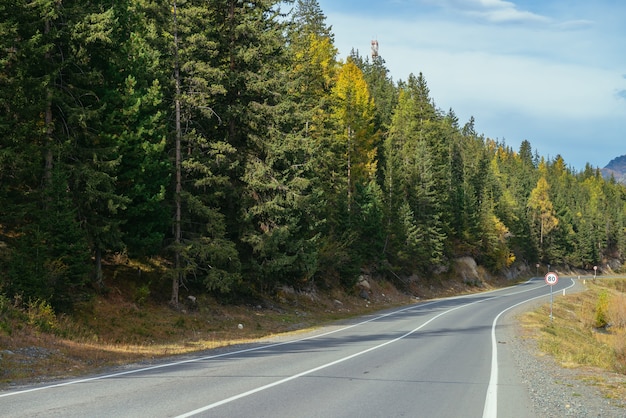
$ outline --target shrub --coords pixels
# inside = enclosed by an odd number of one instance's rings
[[[607,290],[602,290],[599,294],[596,302],[595,317],[595,322],[594,326],[597,328],[602,328],[607,326],[609,320],[608,316],[609,300],[609,294]]]
[[[57,319],[54,310],[50,304],[44,300],[31,300],[28,304],[27,311],[28,323],[43,332],[54,332],[58,327]]]

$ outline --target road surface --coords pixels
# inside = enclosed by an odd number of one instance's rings
[[[534,417],[526,389],[522,384],[506,347],[507,340],[513,337],[510,311],[531,301],[550,301],[550,288],[541,277],[517,286],[479,294],[428,301],[360,318],[349,323],[328,327],[299,339],[245,346],[226,352],[209,352],[199,356],[142,368],[135,366],[115,373],[9,391],[0,392],[0,417],[325,417]],[[575,284],[574,280],[562,278],[552,288],[554,298]]]

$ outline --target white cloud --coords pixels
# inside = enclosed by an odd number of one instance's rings
[[[574,20],[559,22],[555,24],[556,29],[571,30],[578,30],[587,28],[591,27],[597,23],[593,20],[579,19],[578,20]]]
[[[611,114],[618,115],[620,111],[613,97],[614,87],[619,75],[600,69],[548,62],[544,60],[518,56],[505,56],[479,52],[453,53],[426,50],[413,52],[413,56],[420,56],[424,63],[421,67],[437,101],[461,100],[487,106],[509,109],[535,116],[547,115],[587,119]]]
[[[429,3],[442,7],[493,23],[548,23],[552,19],[529,11],[521,10],[512,2],[500,0],[424,0]]]
[[[623,154],[623,134],[626,130],[626,75],[624,71],[626,60],[618,52],[624,35],[608,29],[605,15],[567,11],[552,18],[520,9],[511,2],[496,0],[412,0],[436,6],[434,14],[432,7],[423,7],[414,13],[405,13],[401,16],[388,16],[333,13],[330,19],[341,58],[345,58],[352,48],[359,49],[362,55],[369,55],[371,38],[378,39],[381,54],[396,81],[420,72],[424,74],[436,105],[445,111],[452,107],[462,123],[475,116],[477,130],[490,137],[504,139],[515,146],[523,139],[528,139],[541,154],[554,157],[557,153],[562,154],[568,163],[582,168],[587,161],[603,166],[607,157]],[[594,20],[577,20],[580,15]],[[486,22],[506,22],[502,24],[482,24]],[[476,19],[467,18],[473,12]],[[443,4],[447,10],[438,9]]]
[[[366,19],[344,15],[340,17],[335,15],[334,28],[342,28],[340,36],[336,36],[337,45],[344,57],[352,48],[359,48],[364,55],[369,53],[369,28],[364,32],[357,29],[376,27],[381,54],[395,79],[406,79],[410,73],[424,73],[437,104],[446,109],[454,103],[476,103],[505,108],[534,115],[549,114],[567,117],[584,118],[624,112],[616,107],[615,90],[626,88],[622,73],[595,66],[587,60],[575,60],[579,56],[580,42],[573,48],[573,41],[557,31],[528,29],[516,26],[503,30],[486,27],[476,27],[434,20],[411,23],[380,19]],[[507,2],[491,0],[475,1],[471,3],[500,4]]]

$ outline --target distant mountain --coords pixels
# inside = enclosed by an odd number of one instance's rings
[[[626,184],[626,155],[624,155],[611,160],[607,166],[601,169],[602,175],[607,179],[613,176],[618,183]]]

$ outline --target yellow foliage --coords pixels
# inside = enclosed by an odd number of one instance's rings
[[[543,237],[548,234],[558,226],[558,218],[555,217],[553,206],[549,196],[549,185],[545,177],[542,176],[538,181],[536,187],[531,192],[528,203],[528,207],[531,211],[532,216],[539,223],[540,231],[540,242],[543,243]]]
[[[301,93],[317,97],[323,97],[331,90],[336,76],[337,66],[336,56],[337,51],[333,44],[331,39],[312,33],[306,38],[306,44],[295,52],[295,64],[291,72],[296,78],[303,74],[306,81],[300,85]]]
[[[376,169],[376,162],[375,157],[377,152],[376,143],[377,137],[373,125],[375,110],[374,102],[370,94],[369,89],[362,72],[352,60],[348,60],[338,71],[336,82],[333,89],[334,111],[334,117],[340,130],[336,136],[346,144],[346,155],[349,167],[351,188],[358,181],[367,181],[374,176]]]

